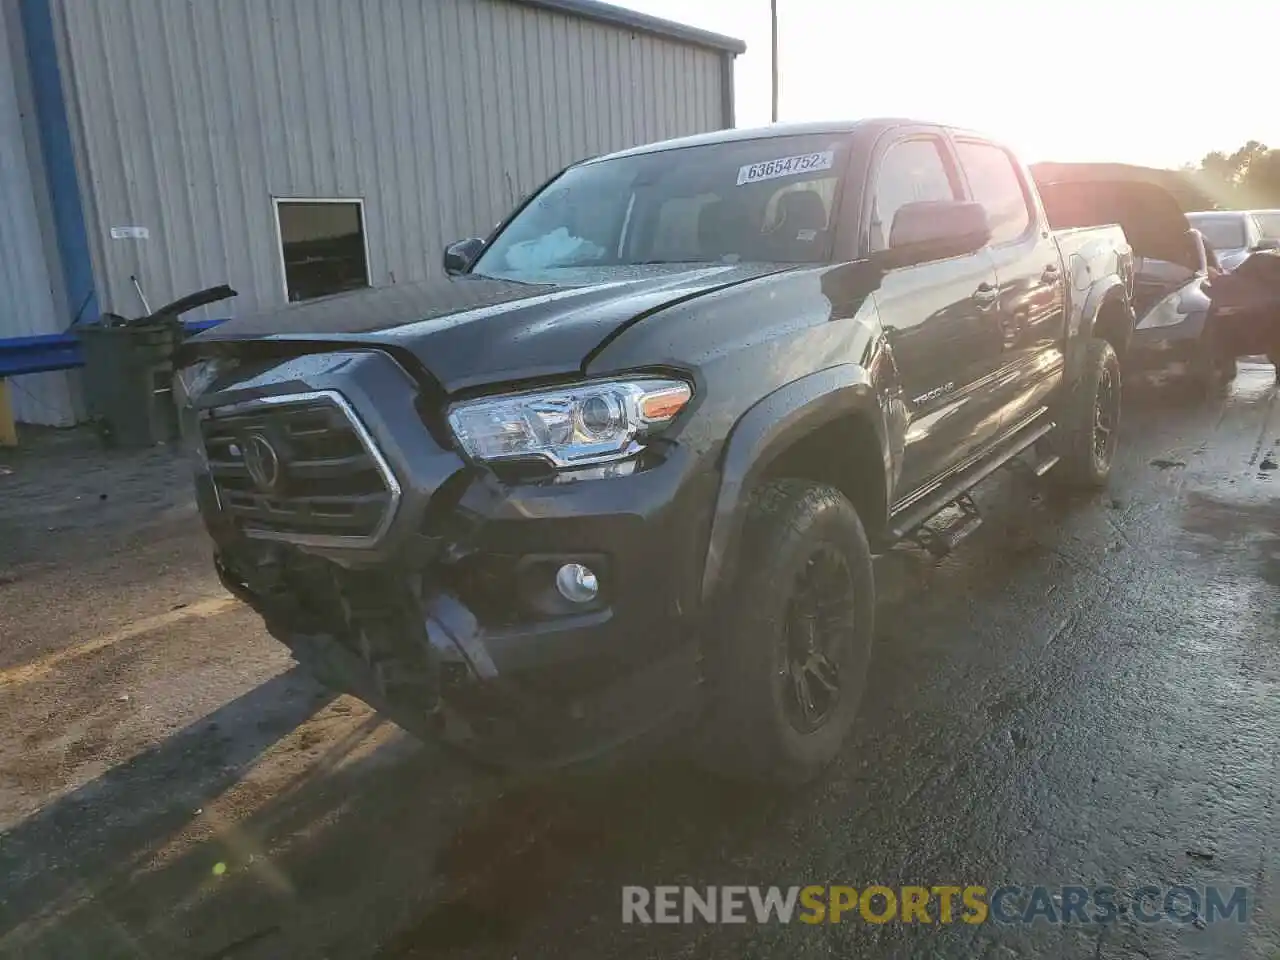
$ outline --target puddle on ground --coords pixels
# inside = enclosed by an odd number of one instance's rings
[[[1260,579],[1273,586],[1280,586],[1280,500],[1273,499],[1268,502],[1222,502],[1200,493],[1187,493],[1182,518],[1182,529],[1193,536],[1193,549],[1202,554],[1220,554],[1235,549],[1246,549],[1258,561]]]

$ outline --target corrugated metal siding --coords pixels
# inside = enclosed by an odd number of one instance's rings
[[[503,0],[220,0],[57,0],[81,177],[90,187],[86,209],[102,308],[127,313],[138,307],[129,277],[137,274],[153,304],[210,284],[228,281],[242,293],[234,307],[240,313],[285,300],[271,197],[363,197],[372,283],[414,280],[436,273],[445,242],[487,232],[519,198],[571,161],[625,146],[723,127],[721,53]],[[150,240],[110,240],[110,226],[147,226]]]
[[[40,171],[38,133],[32,118],[26,59],[18,7],[14,0],[0,1],[0,339],[61,332],[65,328],[53,279],[58,276],[47,209],[41,210],[40,201],[47,199]],[[59,426],[71,425],[76,419],[75,399],[68,374],[59,372],[14,378],[11,385],[16,417],[21,421]]]

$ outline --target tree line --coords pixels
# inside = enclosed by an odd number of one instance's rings
[[[1198,164],[1188,164],[1181,168],[1191,187],[1204,198],[1203,207],[1226,209],[1280,209],[1280,149],[1271,149],[1259,141],[1251,140],[1232,153],[1213,151],[1204,156]]]

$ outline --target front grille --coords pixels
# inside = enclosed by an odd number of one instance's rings
[[[213,409],[200,423],[209,468],[222,508],[248,536],[304,543],[375,541],[382,534],[395,508],[399,493],[396,481],[352,411],[339,395],[327,392],[300,395]]]

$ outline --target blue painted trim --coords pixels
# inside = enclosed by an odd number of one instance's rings
[[[46,177],[52,204],[56,235],[70,315],[66,323],[96,319],[100,311],[95,286],[83,205],[75,168],[74,154],[65,100],[63,95],[50,0],[20,0],[22,24],[29,65]]]
[[[29,374],[79,368],[84,363],[78,338],[74,334],[65,333],[0,339],[0,379]],[[188,335],[198,333],[223,323],[227,318],[210,320],[190,321],[183,324]]]

